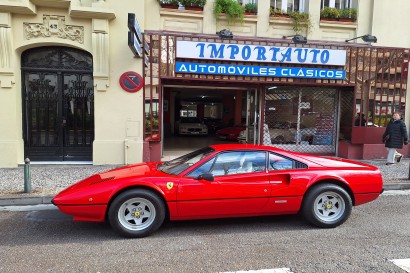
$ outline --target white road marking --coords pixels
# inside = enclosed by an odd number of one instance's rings
[[[12,206],[0,206],[0,211],[32,211],[49,210],[53,210],[57,209],[57,207],[51,204],[40,204],[38,205],[30,205]]]
[[[399,267],[406,271],[406,272],[410,272],[410,259],[396,259],[392,260],[389,260]]]
[[[387,196],[404,195],[410,195],[410,190],[387,190],[389,191],[384,191],[382,194],[382,196]]]
[[[295,273],[289,270],[291,269],[287,268],[277,268],[275,269],[266,269],[258,270],[240,271],[236,271],[222,272],[218,272],[221,273]]]

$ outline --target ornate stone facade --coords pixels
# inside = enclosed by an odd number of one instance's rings
[[[65,25],[65,16],[52,15],[48,15],[44,14],[43,17],[43,23],[24,23],[24,33],[26,39],[39,38],[57,37],[63,39],[68,39],[79,42],[80,44],[84,43],[84,26]]]

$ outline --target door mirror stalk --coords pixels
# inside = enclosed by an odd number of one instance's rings
[[[214,181],[214,175],[210,173],[205,173],[200,175],[196,178],[199,180],[203,180],[212,181],[210,182]]]

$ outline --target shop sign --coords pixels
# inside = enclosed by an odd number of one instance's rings
[[[142,36],[141,30],[137,21],[136,18],[135,14],[131,13],[128,13],[128,27],[130,31],[128,33],[128,45],[129,47],[136,57],[142,57],[142,51],[141,44],[143,39]]]
[[[176,58],[180,58],[215,60],[257,62],[282,63],[310,64],[319,65],[333,65],[344,66],[346,63],[346,51],[344,50],[321,49],[315,48],[283,47],[252,45],[230,44],[187,41],[177,41]]]
[[[123,73],[120,77],[119,82],[122,88],[126,91],[131,93],[139,91],[143,86],[143,80],[141,76],[137,73],[132,71],[130,71]]]
[[[128,45],[129,47],[136,57],[142,57],[142,50],[140,45],[134,33],[129,31],[128,34]]]
[[[341,70],[320,68],[311,68],[289,67],[259,66],[234,65],[228,64],[216,64],[200,63],[176,62],[176,73],[206,74],[219,75],[251,76],[276,77],[310,78],[321,79],[328,79],[343,80],[345,77],[345,70]]]
[[[142,40],[142,35],[141,30],[139,26],[138,22],[134,13],[128,13],[128,26],[129,30],[135,34],[137,39],[138,39],[139,43],[142,43],[143,39]]]

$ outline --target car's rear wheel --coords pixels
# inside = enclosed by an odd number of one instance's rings
[[[350,195],[342,188],[333,184],[323,184],[315,186],[309,190],[304,199],[301,213],[307,221],[316,226],[324,228],[331,228],[339,226],[349,218],[352,210],[352,201]]]
[[[124,192],[114,199],[109,209],[108,214],[109,221],[112,228],[125,237],[143,237],[149,235],[161,226],[165,218],[165,205],[161,198],[156,194],[150,191],[142,189],[137,189]]]

